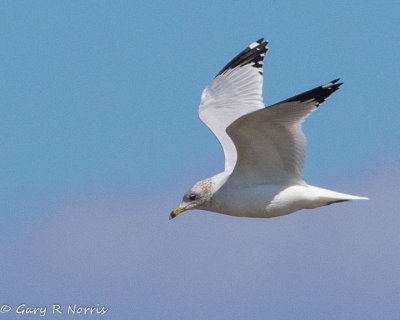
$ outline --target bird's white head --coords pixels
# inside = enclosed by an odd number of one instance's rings
[[[184,194],[183,199],[180,205],[172,211],[169,218],[170,220],[174,218],[183,212],[188,210],[197,209],[207,209],[208,206],[212,198],[213,192],[213,186],[212,179],[210,178],[198,182],[192,187]]]

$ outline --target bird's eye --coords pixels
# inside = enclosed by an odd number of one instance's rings
[[[196,195],[195,194],[191,194],[189,197],[190,200],[192,201],[196,199]]]

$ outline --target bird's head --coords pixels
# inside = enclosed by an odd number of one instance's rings
[[[206,209],[212,197],[212,184],[210,179],[199,181],[184,194],[183,199],[180,205],[172,211],[169,218],[170,220],[174,218],[183,212],[188,210],[197,209]]]

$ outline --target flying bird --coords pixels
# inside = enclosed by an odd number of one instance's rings
[[[323,102],[343,84],[337,79],[298,95],[265,108],[262,95],[263,73],[263,62],[268,42],[261,39],[250,45],[229,62],[203,91],[199,108],[199,116],[203,123],[208,126],[218,139],[223,149],[225,157],[225,166],[224,171],[214,176],[198,182],[186,192],[180,205],[170,213],[170,220],[185,211],[193,209],[205,210],[233,216],[267,218],[285,215],[303,209],[311,209],[336,203],[367,198],[337,192],[309,185],[303,179],[302,175],[306,153],[305,144],[306,140],[301,128],[302,122]]]

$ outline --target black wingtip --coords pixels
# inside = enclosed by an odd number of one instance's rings
[[[318,105],[325,101],[330,95],[339,89],[339,88],[343,83],[344,82],[336,83],[340,80],[339,78],[320,86],[288,99],[284,102],[292,102],[297,101],[302,102],[312,100],[314,100]]]
[[[254,67],[259,69],[259,73],[262,74],[262,67],[265,54],[268,49],[267,47],[268,41],[264,41],[264,38],[262,38],[252,43],[244,50],[240,53],[227,64],[216,76],[220,75],[229,69],[233,69],[239,66],[243,66],[252,63]]]

